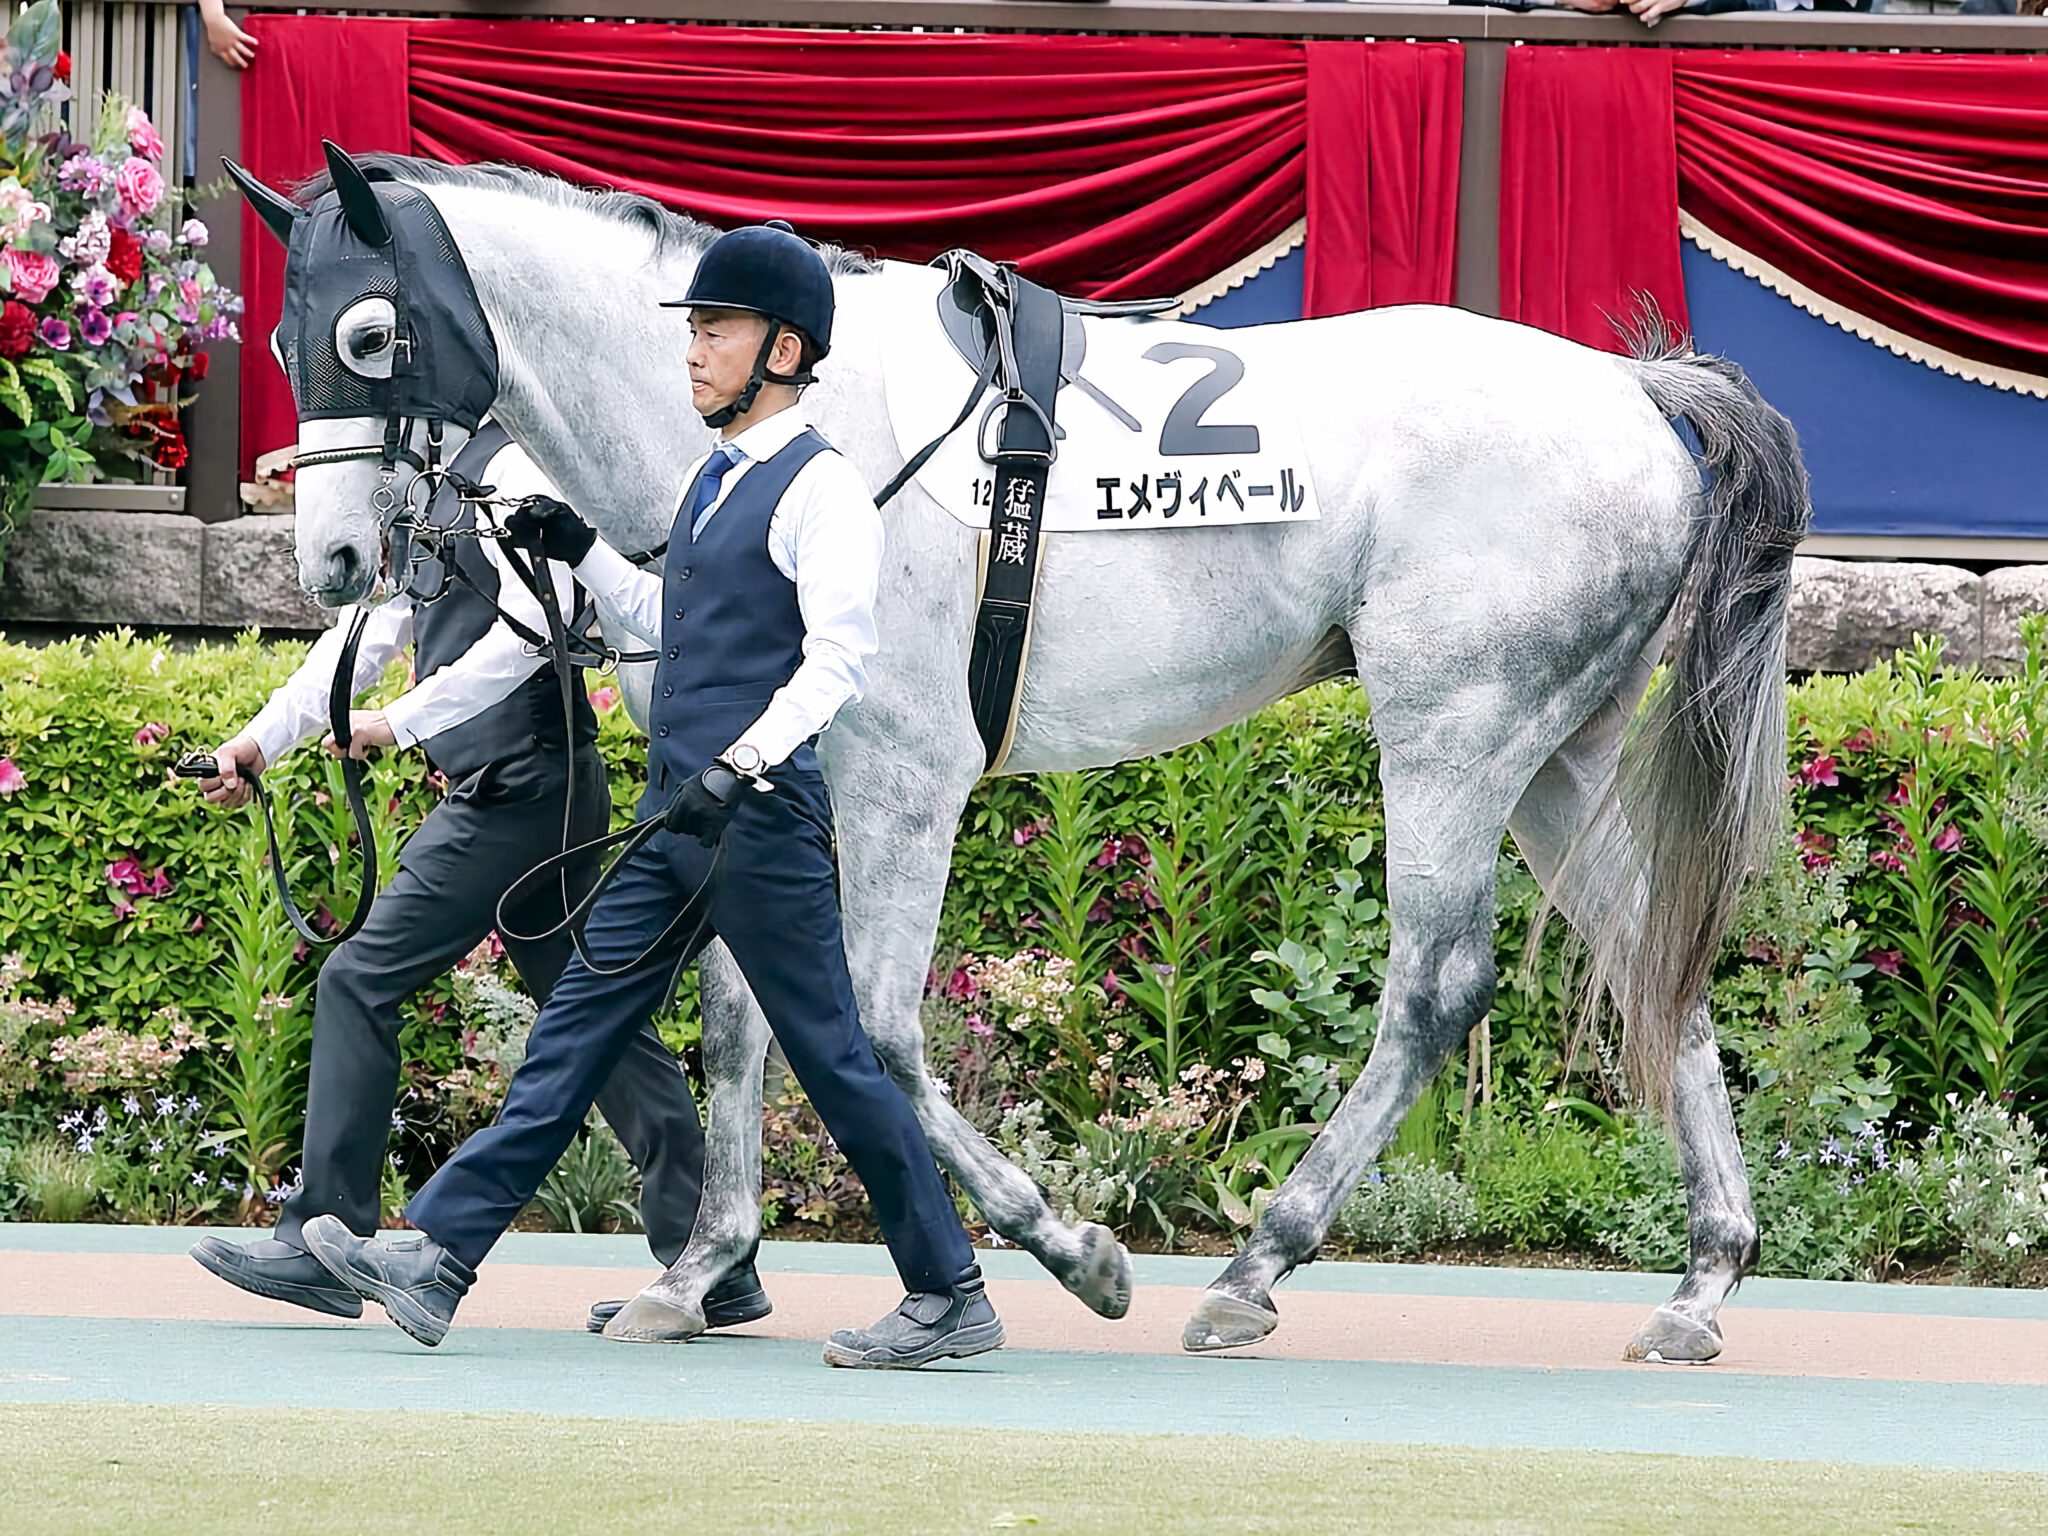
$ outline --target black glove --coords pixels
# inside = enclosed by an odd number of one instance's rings
[[[722,762],[714,762],[678,790],[664,814],[664,825],[672,834],[693,836],[706,848],[714,847],[736,813],[744,786],[736,773]]]
[[[590,552],[597,534],[568,504],[552,497],[536,496],[525,500],[506,518],[505,531],[514,542],[528,548],[539,547],[549,559],[574,567]]]

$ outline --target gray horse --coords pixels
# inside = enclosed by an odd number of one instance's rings
[[[1621,358],[1451,308],[1405,307],[1228,334],[1284,366],[1321,511],[1317,520],[1153,533],[1049,535],[1009,773],[1081,769],[1175,749],[1319,679],[1354,673],[1368,694],[1382,758],[1392,942],[1375,1044],[1362,1074],[1185,1327],[1190,1351],[1253,1344],[1277,1326],[1272,1288],[1315,1254],[1333,1217],[1429,1080],[1492,1004],[1495,856],[1506,829],[1588,950],[1592,995],[1612,998],[1638,1085],[1673,1126],[1689,1204],[1689,1264],[1680,1285],[1628,1342],[1629,1357],[1703,1361],[1720,1352],[1719,1306],[1757,1256],[1757,1231],[1704,991],[1747,871],[1774,830],[1783,777],[1785,610],[1792,556],[1810,515],[1794,434],[1731,363],[1668,347]],[[957,822],[985,763],[966,694],[979,538],[914,483],[886,509],[888,551],[869,694],[820,743],[837,815],[849,959],[865,1024],[943,1161],[990,1221],[1097,1311],[1116,1317],[1129,1305],[1129,1259],[1103,1228],[1064,1226],[1032,1184],[954,1111],[925,1068],[919,1014]],[[450,229],[500,351],[499,420],[610,543],[630,552],[667,537],[687,463],[709,445],[679,383],[685,319],[656,305],[683,292],[711,230],[636,197],[587,193],[522,171],[389,160],[376,173],[423,189]],[[701,1328],[701,1296],[757,1233],[759,1063],[766,1029],[734,972],[714,956],[706,967],[706,1068],[713,1084],[705,1208],[690,1250],[614,1322],[613,1337],[682,1338]],[[836,252],[841,338],[805,406],[827,436],[877,488],[905,462],[885,407],[884,353],[935,315],[890,305],[878,268]],[[363,599],[381,562],[374,465],[343,462],[300,472],[297,533],[302,583],[328,605]],[[361,304],[299,322],[334,326],[348,367],[389,372],[391,316]],[[303,422],[306,450],[374,441],[384,423],[368,418]],[[1644,703],[1654,662],[1669,654],[1666,682]],[[272,202],[271,227],[288,231],[294,212]]]

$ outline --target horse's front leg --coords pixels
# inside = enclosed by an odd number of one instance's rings
[[[702,1058],[709,1098],[701,1201],[686,1249],[666,1271],[626,1305],[604,1328],[606,1338],[634,1342],[683,1341],[705,1331],[704,1298],[734,1267],[749,1260],[760,1242],[762,1067],[771,1029],[734,961],[721,942],[706,947],[699,968],[703,1026]]]
[[[1091,1222],[1070,1228],[1053,1213],[1040,1190],[957,1111],[928,1071],[920,1015],[957,825],[978,772],[980,747],[971,737],[947,764],[911,764],[899,752],[863,751],[833,783],[848,961],[864,1025],[890,1075],[909,1097],[936,1160],[951,1174],[998,1233],[1025,1249],[1091,1310],[1116,1319],[1129,1309],[1132,1281],[1128,1254],[1106,1227]]]

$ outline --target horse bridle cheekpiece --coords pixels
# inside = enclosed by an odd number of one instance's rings
[[[296,457],[294,468],[376,459],[382,477],[372,503],[383,528],[390,529],[399,512],[393,485],[401,461],[422,472],[430,495],[439,476],[441,445],[449,423],[472,433],[497,397],[499,382],[498,350],[467,267],[438,209],[424,192],[375,165],[365,167],[332,142],[323,142],[331,187],[306,208],[289,201],[229,160],[225,167],[265,223],[288,247],[286,283],[277,347],[300,419],[383,418],[382,442],[315,450]],[[427,425],[425,455],[410,446],[418,423]]]

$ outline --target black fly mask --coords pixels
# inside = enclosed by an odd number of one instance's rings
[[[382,418],[382,441],[301,454],[294,467],[375,459],[383,477],[373,505],[386,529],[397,515],[392,483],[401,460],[435,481],[447,423],[472,433],[498,395],[498,351],[465,262],[429,196],[376,167],[365,168],[332,143],[323,143],[333,187],[304,209],[274,192],[230,161],[226,168],[268,227],[288,245],[285,296],[276,343],[300,419]],[[418,423],[427,425],[425,457],[409,446]]]

